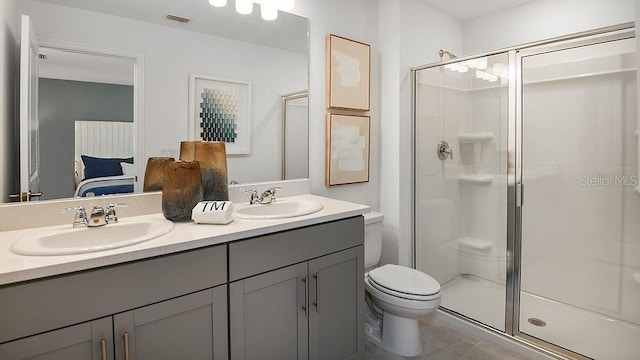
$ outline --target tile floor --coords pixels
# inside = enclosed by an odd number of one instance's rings
[[[532,358],[525,356],[505,347],[481,338],[477,335],[451,326],[432,316],[420,320],[421,336],[423,351],[423,355],[410,359],[417,360],[532,360]],[[365,340],[365,360],[404,360],[405,358],[389,353],[368,340]]]

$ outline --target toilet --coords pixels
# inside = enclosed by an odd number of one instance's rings
[[[377,267],[381,256],[382,240],[382,226],[383,214],[375,212],[364,214],[365,224],[365,239],[364,243],[365,257],[365,284],[367,303],[371,309],[366,318],[377,317],[382,318],[381,332],[371,331],[365,331],[366,336],[372,341],[389,351],[404,357],[419,356],[422,352],[419,330],[418,317],[424,316],[436,309],[440,303],[440,284],[428,275],[412,268],[390,264]]]

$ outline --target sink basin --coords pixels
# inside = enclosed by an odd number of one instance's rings
[[[298,200],[279,200],[269,204],[249,205],[245,205],[236,209],[234,213],[234,217],[241,219],[272,219],[289,218],[311,214],[321,210],[324,206],[316,201]]]
[[[80,254],[113,249],[133,245],[159,237],[172,231],[174,227],[173,222],[163,219],[135,221],[124,221],[99,227],[89,228],[68,228],[52,230],[34,231],[15,241],[11,247],[11,251],[17,254],[43,256]]]

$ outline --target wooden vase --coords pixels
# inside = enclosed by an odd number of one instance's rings
[[[203,200],[209,201],[220,200],[229,200],[228,191],[227,160],[225,143],[216,141],[182,141],[180,148],[180,159],[185,160],[198,161],[201,169],[203,188]]]
[[[192,209],[203,199],[203,192],[201,172],[199,163],[195,161],[175,161],[167,163],[166,167],[162,192],[162,211],[164,216],[169,220],[177,222],[191,220]]]

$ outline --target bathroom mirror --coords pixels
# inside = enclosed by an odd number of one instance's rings
[[[308,19],[296,15],[280,12],[274,21],[261,20],[259,7],[255,6],[253,14],[241,16],[235,12],[233,0],[224,8],[214,8],[205,0],[173,0],[159,2],[155,0],[112,0],[108,2],[100,0],[20,0],[17,5],[19,14],[28,14],[39,38],[45,39],[44,43],[71,44],[75,47],[104,48],[116,52],[141,54],[133,76],[143,78],[140,101],[134,102],[134,113],[139,115],[134,122],[134,159],[139,183],[142,182],[147,158],[154,156],[171,156],[178,158],[180,141],[192,139],[189,133],[189,76],[198,74],[225,80],[251,83],[250,124],[250,149],[248,154],[228,155],[229,180],[240,183],[279,180],[283,178],[284,157],[290,152],[308,154],[308,149],[294,148],[291,144],[285,148],[284,137],[282,95],[308,88]],[[60,172],[69,186],[66,195],[59,191],[48,192],[46,178],[41,178],[42,200],[74,196],[73,165],[64,169],[48,161],[53,173]],[[41,131],[40,153],[59,154],[62,140],[68,145],[69,138],[54,141]],[[167,19],[167,14],[190,19],[188,23],[178,22]],[[86,118],[79,114],[75,120],[114,120],[110,118]],[[74,164],[72,155],[58,160],[68,164]],[[308,174],[308,169],[299,169],[296,174]],[[111,97],[102,97],[102,103],[109,103]],[[309,146],[304,138],[300,146]]]

